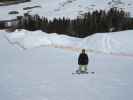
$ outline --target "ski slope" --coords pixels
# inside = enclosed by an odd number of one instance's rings
[[[55,17],[67,17],[72,18],[72,19],[85,13],[85,12],[92,11],[98,9],[106,9],[106,10],[112,7],[116,7],[121,8],[131,13],[131,16],[133,16],[133,12],[132,14],[133,9],[132,4],[133,6],[133,1],[131,0],[31,0],[31,2],[28,2],[20,4],[7,6],[0,6],[0,11],[3,11],[1,12],[0,13],[0,20],[7,20],[16,18],[16,16],[20,16],[24,14],[25,13],[29,13],[34,15],[35,14],[39,14],[41,16],[45,16],[49,19],[53,19]],[[18,14],[11,14],[13,15],[7,14],[11,11],[17,11],[20,13]],[[25,7],[36,7],[34,8],[25,10],[22,8],[27,8]],[[39,6],[37,7],[34,6]]]
[[[47,46],[48,41],[54,39],[54,42],[57,43],[64,41],[64,46],[69,44],[67,41],[74,43],[81,39],[66,37],[68,36],[58,36],[55,34],[46,35],[45,33],[41,34],[41,32],[34,32],[32,33],[24,30],[18,33],[7,33],[4,31],[0,31],[0,90],[0,100],[119,100],[124,100],[128,99],[129,100],[133,99],[132,90],[133,92],[133,81],[131,77],[133,68],[133,57],[123,56],[107,55],[103,53],[87,52],[89,56],[90,60],[88,68],[89,73],[94,70],[95,74],[79,75],[71,75],[78,67],[77,62],[78,56],[80,52],[66,49],[56,48],[51,46]],[[115,37],[120,43],[124,43],[123,48],[128,46],[130,50],[132,45],[130,45],[127,43],[132,41],[131,36],[132,31],[126,31],[124,32],[119,32],[114,34],[112,33],[108,36],[103,34],[103,39],[101,40],[108,43],[103,45],[106,47],[111,38],[109,37]],[[84,39],[83,40],[83,45],[80,41],[80,46],[82,45],[84,47],[84,43],[89,43],[97,39],[95,45],[88,45],[86,46],[100,48],[98,43],[100,43],[100,38],[98,38],[100,34],[98,34]],[[25,44],[23,45],[27,50],[20,49],[21,46],[18,44]],[[40,42],[45,42],[45,45],[43,44],[40,45]],[[117,33],[120,37],[116,37]],[[64,37],[61,40],[60,37]],[[30,47],[28,46],[34,44]],[[37,42],[37,44],[33,43]],[[110,49],[109,45],[108,49]],[[125,40],[122,39],[125,38]],[[29,45],[24,45],[27,44]]]
[[[50,34],[45,33],[40,31],[36,31],[32,32],[24,30],[18,31],[17,29],[14,33],[10,33],[0,30],[0,100],[127,100],[133,100],[132,90],[133,92],[133,81],[131,77],[133,68],[133,46],[132,44],[133,30],[111,33],[98,33],[89,37],[83,39],[70,37],[63,35],[57,35],[56,33]],[[118,7],[130,12],[132,17],[133,6],[132,8],[133,0],[33,0],[30,2],[14,5],[0,7],[0,20],[6,20],[15,18],[19,15],[23,15],[24,13],[37,14],[48,17],[49,19],[53,19],[55,17],[64,17],[74,18],[82,14],[87,11],[92,11],[96,9],[108,9],[113,6],[114,7]],[[76,75],[71,75],[78,67],[77,62],[78,56],[82,48],[86,49],[90,59],[88,70],[90,72],[94,71],[96,74]],[[19,11],[19,14],[15,15],[9,15],[8,12],[10,11]],[[23,8],[28,7],[32,7],[35,6],[41,6],[39,7],[27,10],[23,10]]]

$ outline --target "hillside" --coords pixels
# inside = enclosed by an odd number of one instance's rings
[[[76,18],[76,17],[81,15],[85,13],[86,12],[91,11],[97,9],[108,9],[112,7],[118,7],[130,12],[132,16],[133,6],[132,8],[133,1],[131,0],[98,0],[33,0],[30,2],[28,2],[20,4],[7,6],[2,6],[1,5],[0,10],[5,12],[1,12],[0,20],[4,20],[16,18],[16,16],[21,15],[23,15],[25,13],[38,14],[41,16],[45,16],[51,19],[55,17],[63,17],[63,16],[71,18]],[[8,13],[11,11],[18,11],[19,13],[20,14],[9,15]],[[24,9],[28,7],[28,9]]]

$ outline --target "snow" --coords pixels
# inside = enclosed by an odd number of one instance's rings
[[[41,35],[41,39],[53,39],[54,36],[54,41],[59,41],[55,39],[55,38],[59,39],[60,42],[62,42],[59,37],[67,38],[62,41],[76,42],[81,39],[67,37],[68,36],[58,36],[55,34],[51,34],[47,35],[39,31],[33,32],[33,33],[23,30],[18,35],[17,31],[13,33],[7,33],[4,31],[0,31],[0,90],[0,99],[3,100],[90,100],[120,100],[133,99],[132,90],[133,92],[133,80],[131,79],[133,67],[132,68],[133,62],[133,58],[131,57],[108,55],[102,54],[104,53],[87,52],[89,56],[90,60],[88,68],[89,73],[94,70],[95,74],[79,75],[71,75],[78,67],[77,62],[79,52],[75,51],[70,51],[66,49],[56,48],[44,46],[39,48],[34,48],[37,46],[33,45],[31,49],[27,48],[26,50],[19,49],[14,45],[8,43],[7,38],[9,38],[13,42],[28,43],[31,41],[24,42],[26,38],[34,39],[36,35],[38,39],[31,43],[40,42],[38,41]],[[126,31],[124,32],[112,33],[108,35],[120,41],[120,43],[127,43],[126,37],[130,38],[132,31]],[[94,43],[96,44],[100,42],[99,39],[104,36],[104,38],[108,36],[99,33],[96,36],[88,37],[82,40],[84,43],[88,43],[96,37],[98,42]],[[118,33],[120,37],[116,37]],[[130,47],[133,45],[125,45]],[[124,36],[126,38],[123,40]],[[89,45],[90,47],[94,45]],[[65,44],[69,42],[65,42]]]
[[[111,53],[125,55],[133,55],[133,47],[132,43],[133,31],[131,30],[118,32],[106,33],[98,33],[93,35],[89,37],[83,38],[76,38],[63,35],[59,35],[55,33],[48,34],[44,32],[40,31],[33,31],[35,32],[23,30],[20,31],[16,30],[17,31],[10,33],[6,33],[5,31],[5,36],[10,42],[11,43],[17,45],[26,49],[35,48],[42,46],[51,46],[75,49],[80,49],[85,48],[85,49],[90,51],[95,52]]]
[[[63,45],[68,46],[72,45],[71,46],[75,45],[76,41],[80,40],[75,38],[74,38],[63,35],[58,35],[55,33],[50,34],[42,32],[43,31],[32,31],[34,32],[24,30],[20,31],[16,30],[18,31],[12,32],[14,33],[9,33],[5,34],[5,37],[11,42],[9,43],[16,44],[20,45],[26,49],[31,48],[39,47],[44,45],[44,46],[48,45],[46,46],[55,45],[60,45],[58,46]]]
[[[3,30],[0,30],[0,100],[127,100],[133,100],[132,90],[133,92],[133,80],[131,79],[133,67],[133,46],[132,44],[133,30],[129,30],[120,32],[104,33],[97,33],[91,36],[82,39],[80,38],[76,38],[63,35],[57,35],[56,33],[48,34],[39,30],[37,31],[16,30],[15,32],[9,33]],[[5,6],[0,6],[0,20],[6,20],[16,18],[16,16],[29,12],[32,14],[38,14],[41,16],[45,16],[51,19],[55,17],[67,17],[74,18],[87,11],[91,11],[97,9],[108,9],[113,6],[117,6],[118,7],[126,10],[132,13],[133,9],[132,5],[133,1],[131,0],[33,0],[30,2],[15,5]],[[88,67],[88,72],[95,72],[95,74],[75,75],[71,75],[78,67],[77,62],[78,56],[82,48],[85,48],[89,57],[90,61]],[[19,11],[18,15],[8,15],[8,11],[15,11]],[[27,10],[23,10],[24,7],[31,7],[34,6],[40,6],[40,7]],[[115,2],[117,1],[122,1],[122,3]],[[111,1],[114,1],[109,4],[107,4]]]
[[[131,13],[131,17],[133,13],[132,14],[133,9],[132,4],[133,6],[133,1],[131,0],[98,0],[32,0],[32,2],[28,2],[20,4],[7,6],[0,6],[0,11],[3,11],[0,14],[0,20],[7,20],[16,18],[16,16],[22,15],[27,12],[34,15],[35,14],[39,14],[41,16],[45,16],[49,19],[53,19],[55,17],[64,17],[75,18],[81,14],[86,13],[84,12],[92,11],[98,9],[106,9],[106,10],[110,8],[111,7],[116,7],[121,8]],[[19,13],[20,14],[15,14],[11,15],[7,14],[11,11],[18,11]],[[27,10],[23,10],[23,8],[28,7],[33,7],[36,6],[41,6],[39,7]],[[121,1],[122,2],[117,2],[117,1]]]

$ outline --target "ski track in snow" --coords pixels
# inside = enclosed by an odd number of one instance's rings
[[[111,53],[109,52],[114,49],[112,47],[111,44],[112,46],[111,41],[112,40],[109,34],[105,34],[102,40],[103,40],[102,44],[103,42],[103,51],[109,53]]]
[[[126,52],[127,53],[123,52],[120,51],[124,48],[121,48],[125,46],[122,44],[122,40],[121,42],[115,39],[114,38],[111,34],[113,33],[107,33],[109,34],[104,34],[102,39],[102,43],[100,44],[102,44],[102,48],[101,52],[110,54],[114,55],[123,56],[127,56],[125,55],[132,57],[133,53],[129,53],[129,54]]]

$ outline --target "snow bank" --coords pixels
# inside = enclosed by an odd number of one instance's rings
[[[55,33],[50,34],[40,31],[30,31],[22,30],[20,31],[16,30],[15,32],[11,33],[6,33],[5,35],[10,42],[10,43],[20,45],[26,49],[27,49],[43,46],[52,46],[50,45],[57,46],[70,46],[72,47],[77,44],[77,42],[81,39],[69,37],[64,35],[58,35]]]
[[[126,31],[110,33],[98,33],[88,37],[82,39],[80,38],[76,38],[63,35],[59,35],[55,33],[49,34],[45,33],[41,31],[34,31],[34,32],[23,30],[20,31],[16,30],[15,32],[11,33],[5,33],[6,38],[10,41],[10,43],[17,45],[26,49],[34,48],[42,46],[52,46],[59,47],[75,49],[74,48],[80,49],[84,48],[88,50],[90,50],[94,52],[114,53],[120,53],[133,54],[133,44],[132,46],[133,41],[132,39],[133,35],[133,31]]]

